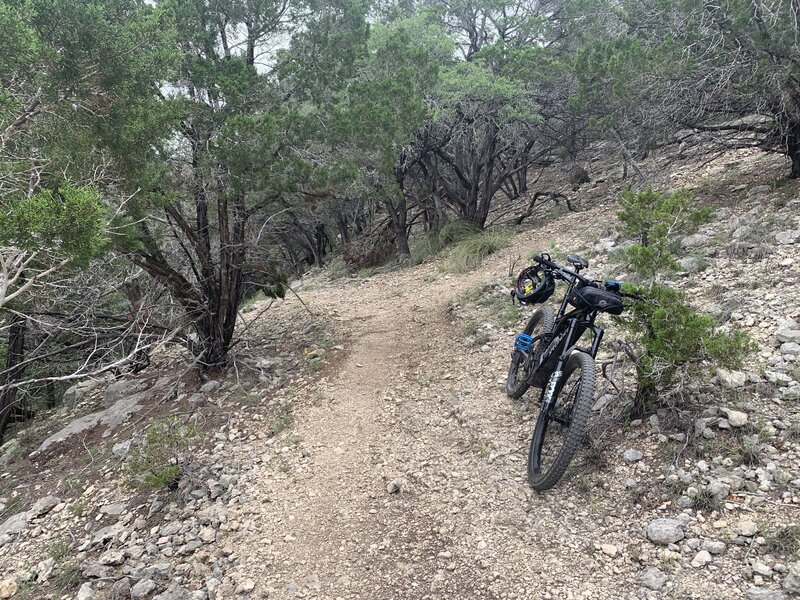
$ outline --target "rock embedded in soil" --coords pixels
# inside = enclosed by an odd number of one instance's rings
[[[705,566],[711,562],[712,560],[711,554],[707,550],[702,550],[697,553],[692,561],[691,560],[691,565],[696,568],[700,568]]]
[[[625,451],[623,455],[624,460],[629,463],[633,463],[642,460],[643,456],[642,452],[636,449],[630,448]]]
[[[747,600],[786,600],[786,595],[780,591],[776,591],[758,587],[752,587],[746,591],[746,596]]]
[[[39,517],[45,515],[62,502],[58,497],[50,495],[42,498],[36,501],[30,510],[30,515],[33,517]]]
[[[639,578],[639,583],[646,588],[656,591],[660,590],[664,587],[668,580],[668,577],[656,567],[647,567]]]
[[[90,583],[87,582],[82,584],[80,588],[75,597],[75,600],[94,600],[95,596],[94,591]]]
[[[776,332],[776,338],[779,343],[783,343],[790,342],[800,344],[800,326],[794,320],[785,320],[780,323]]]
[[[746,373],[739,371],[732,371],[720,368],[716,368],[716,373],[721,384],[726,387],[731,389],[744,387],[746,383],[747,379]]]
[[[660,518],[652,521],[648,524],[646,530],[647,538],[654,543],[662,545],[666,545],[677,542],[684,538],[683,523],[675,519],[665,518]]]
[[[745,519],[739,523],[738,528],[738,533],[745,537],[751,537],[755,536],[759,529],[757,524],[751,520]]]
[[[788,573],[784,579],[783,584],[783,588],[786,592],[791,594],[800,595],[800,562],[796,562],[789,566]]]
[[[730,410],[726,410],[726,415],[727,420],[731,427],[742,427],[747,424],[748,420],[748,414],[743,412],[729,409]]]
[[[705,539],[702,544],[701,549],[706,551],[713,555],[719,555],[723,554],[727,546],[724,542],[715,540]]]
[[[0,599],[5,599],[10,598],[16,594],[18,589],[18,585],[14,577],[11,577],[0,580]]]
[[[130,594],[131,600],[140,600],[148,597],[157,588],[155,583],[152,579],[146,578],[139,581],[131,588]]]

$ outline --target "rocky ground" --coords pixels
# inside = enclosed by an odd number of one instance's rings
[[[583,251],[595,275],[617,275],[615,253],[625,242],[614,233],[615,209],[604,180],[585,190],[580,212],[541,218],[469,275],[446,274],[437,262],[334,282],[321,273],[304,281],[301,294],[314,316],[291,298],[258,317],[262,302],[247,312],[251,338],[228,378],[198,386],[176,371],[141,381],[87,384],[71,390],[70,410],[34,426],[19,444],[0,451],[0,598],[168,599],[287,598],[719,598],[778,599],[800,594],[800,361],[800,197],[796,184],[770,181],[775,165],[760,155],[739,152],[698,169],[676,169],[670,185],[692,185],[717,211],[712,222],[683,241],[682,273],[674,281],[726,328],[746,329],[761,348],[748,368],[733,373],[709,367],[707,380],[696,388],[693,405],[666,409],[636,421],[610,420],[614,400],[597,399],[592,441],[556,489],[539,495],[525,481],[525,459],[535,413],[524,403],[512,403],[502,391],[512,339],[530,312],[507,304],[509,265],[519,267],[535,251]],[[148,424],[166,417],[202,433],[175,442],[190,460],[174,488],[145,492],[120,485]],[[73,426],[77,415],[85,428],[61,441],[53,424]],[[607,348],[616,333],[610,324]]]

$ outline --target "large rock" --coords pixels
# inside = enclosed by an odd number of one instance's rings
[[[7,534],[17,534],[23,531],[26,527],[29,520],[29,516],[27,512],[21,512],[9,517],[0,527],[0,536]]]
[[[769,185],[760,185],[752,187],[747,193],[747,197],[750,199],[770,193],[774,189]]]
[[[641,585],[649,589],[657,591],[662,589],[668,581],[668,577],[656,567],[649,567],[639,576],[639,581]]]
[[[746,591],[746,596],[747,600],[786,600],[786,595],[780,591],[776,591],[764,588],[752,587]]]
[[[716,368],[716,372],[717,376],[723,386],[731,389],[744,387],[746,383],[747,379],[746,373],[739,371],[732,371],[720,368]]]
[[[45,451],[53,445],[76,435],[87,432],[97,426],[105,426],[103,437],[108,437],[116,427],[126,422],[132,414],[140,409],[147,396],[147,392],[142,392],[118,400],[111,406],[105,410],[86,415],[71,422],[66,426],[46,439],[42,443],[34,454]]]
[[[800,562],[797,562],[789,566],[789,572],[785,577],[783,583],[783,589],[790,594],[800,595]]]
[[[90,583],[87,582],[82,584],[78,592],[75,597],[75,600],[94,600],[95,596],[94,591]]]
[[[786,231],[780,232],[775,235],[775,239],[779,244],[786,245],[795,244],[800,238],[800,230],[788,230]]]
[[[709,241],[709,236],[702,234],[694,234],[684,237],[681,242],[681,243],[684,248],[691,248],[705,246]]]
[[[738,525],[738,533],[745,537],[751,537],[755,536],[758,532],[759,528],[757,524],[753,521],[749,519],[745,518]]]
[[[629,448],[624,452],[623,457],[624,460],[629,463],[634,463],[639,461],[643,459],[643,454],[639,449]]]
[[[707,550],[700,550],[691,562],[691,566],[697,568],[701,568],[707,565],[712,562],[712,558],[710,554]]]
[[[681,271],[687,273],[694,273],[700,271],[702,264],[700,260],[697,257],[691,256],[690,257],[686,257],[679,260],[678,263]]]
[[[16,439],[12,439],[0,446],[0,467],[1,467],[9,463],[17,456],[21,454],[21,443]]]
[[[52,510],[56,506],[61,503],[61,499],[55,496],[49,495],[37,500],[31,508],[29,512],[32,517],[37,517],[45,515]]]
[[[800,344],[795,342],[785,342],[781,345],[780,350],[781,354],[785,356],[800,356]],[[0,461],[2,461],[1,457]]]
[[[148,387],[147,382],[142,380],[124,380],[113,383],[106,388],[104,395],[104,402],[107,409],[121,400],[142,391]]]
[[[189,593],[177,583],[173,583],[167,590],[154,597],[153,600],[189,600]]]
[[[5,599],[10,598],[15,595],[18,589],[18,585],[14,577],[11,577],[0,580],[0,599]]]
[[[65,403],[72,404],[76,403],[84,399],[88,393],[95,389],[101,384],[100,380],[90,380],[80,382],[72,386],[65,391],[63,396],[63,400]]]
[[[646,529],[647,538],[654,543],[662,545],[667,545],[681,540],[684,536],[683,526],[682,522],[675,519],[663,518],[652,520],[648,525]]]
[[[726,409],[725,411],[728,422],[732,427],[742,427],[748,423],[748,417],[747,413],[730,409]]]
[[[148,597],[156,588],[156,584],[152,579],[146,578],[137,582],[130,590],[130,596],[132,600],[140,600]]]
[[[800,344],[800,325],[793,320],[786,320],[779,323],[776,333],[776,338],[779,343],[791,342]]]

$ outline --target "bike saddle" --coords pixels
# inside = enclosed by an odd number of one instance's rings
[[[578,269],[587,268],[589,265],[588,261],[581,257],[576,255],[569,255],[566,260],[573,265]]]

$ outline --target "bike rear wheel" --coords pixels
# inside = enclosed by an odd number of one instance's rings
[[[529,353],[517,348],[514,348],[507,378],[507,394],[514,399],[519,399],[529,388],[527,367],[535,361],[528,361]],[[554,325],[554,316],[552,308],[544,306],[534,312],[522,332],[536,339],[531,351],[535,358],[537,352],[541,352],[542,346],[540,339],[543,334],[551,333]]]
[[[531,486],[538,491],[543,491],[551,488],[560,480],[581,444],[586,428],[595,390],[595,360],[588,354],[579,351],[573,353],[567,360],[564,370],[564,376],[560,389],[553,401],[555,405],[551,412],[541,411],[533,433],[528,460],[528,479]]]

